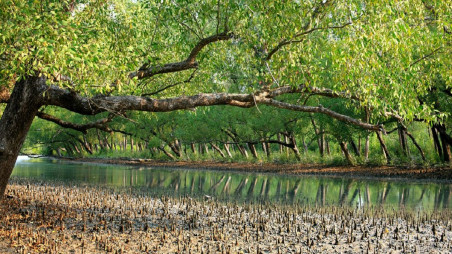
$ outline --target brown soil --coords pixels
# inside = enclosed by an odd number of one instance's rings
[[[133,189],[118,192],[108,188],[72,185],[68,186],[60,183],[18,180],[13,180],[8,187],[6,198],[0,202],[0,253],[208,253],[450,253],[452,246],[452,226],[450,222],[451,210],[436,210],[430,213],[391,210],[387,211],[380,208],[282,206],[221,203],[211,199],[174,198],[168,197],[154,198]]]
[[[226,162],[204,161],[197,162],[189,161],[162,161],[139,159],[130,159],[122,158],[118,159],[96,158],[62,158],[68,160],[82,162],[127,165],[151,167],[181,168],[211,170],[222,170],[242,172],[251,172],[268,173],[302,175],[320,175],[340,177],[356,177],[375,178],[424,179],[442,181],[452,181],[452,166],[430,167],[425,167],[415,166],[411,167],[391,166],[331,166],[315,164],[292,164],[270,163],[250,163]]]

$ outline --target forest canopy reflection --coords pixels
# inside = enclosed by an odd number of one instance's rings
[[[214,198],[218,200],[244,202],[265,202],[283,204],[299,204],[323,206],[332,205],[355,206],[382,206],[390,208],[399,208],[403,207],[411,209],[433,210],[449,208],[451,203],[451,183],[426,183],[402,181],[388,181],[346,178],[342,179],[314,176],[302,176],[298,177],[267,174],[251,174],[215,171],[148,168],[142,168],[122,166],[63,162],[58,160],[43,159],[19,160],[13,173],[14,177],[64,181],[75,181],[90,184],[111,186],[119,188],[126,187],[140,188],[151,195],[157,195],[190,196],[204,198]]]

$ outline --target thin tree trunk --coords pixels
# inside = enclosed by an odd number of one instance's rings
[[[283,147],[283,145],[279,145],[279,151],[281,155],[283,152],[284,145]],[[281,135],[279,132],[277,135],[277,139],[280,143],[281,141]]]
[[[446,140],[445,133],[444,135],[441,131],[440,135],[441,143],[442,143],[443,159],[446,163],[447,162],[451,161],[451,152],[450,147]]]
[[[212,148],[216,150],[220,155],[223,159],[225,156],[223,152],[218,146],[213,143],[211,143]]]
[[[83,145],[85,149],[88,153],[93,154],[92,148],[91,144],[87,141],[86,136],[87,135],[83,135]]]
[[[96,133],[100,147],[102,148],[100,149],[105,149],[105,145],[103,139],[101,137],[98,129],[96,129]]]
[[[204,144],[204,148],[206,153],[209,154],[210,152],[207,144]]]
[[[305,140],[304,135],[302,138],[303,148],[305,153],[309,152],[308,151],[308,148],[306,143]]]
[[[248,146],[252,154],[252,155],[254,158],[258,158],[258,156],[255,145],[252,143],[248,143]]]
[[[368,160],[369,152],[370,139],[370,135],[367,135],[366,138],[364,150],[364,157],[366,161]]]
[[[325,146],[326,152],[329,156],[330,154],[330,148],[328,139],[325,139]]]
[[[416,141],[414,137],[411,133],[406,130],[405,131],[406,135],[409,137],[418,150],[421,155],[421,156],[424,162],[425,161],[426,161],[425,155],[422,149],[418,143]]]
[[[388,164],[390,164],[391,160],[391,158],[387,148],[385,144],[384,140],[381,135],[381,132],[377,131],[376,134],[378,139],[380,143],[380,145],[383,151],[383,153],[386,159]]]
[[[294,135],[293,134],[290,136],[290,140],[293,145],[293,148],[292,149],[298,161],[302,160],[301,159],[299,150],[297,146],[296,140]]]
[[[166,150],[164,146],[158,147],[159,151],[160,150],[167,156],[173,160],[177,160],[176,159],[172,154],[167,151]]]
[[[439,156],[439,157],[443,158],[443,153],[441,145],[439,141],[439,139],[437,131],[434,125],[431,129],[432,133],[432,135],[434,143],[435,149],[437,152]]]
[[[271,156],[271,146],[268,142],[264,142],[264,144],[266,148],[266,154],[269,159]]]
[[[289,139],[287,135],[284,134],[284,139],[286,144],[289,143]],[[289,153],[289,147],[286,147],[286,154],[288,157]]]
[[[232,155],[230,151],[229,144],[226,144],[225,142],[224,147],[229,157],[232,158]]]
[[[195,144],[192,142],[191,144],[190,142],[190,147],[193,154],[196,154]]]
[[[359,157],[360,155],[360,153],[359,148],[358,148],[353,140],[354,139],[350,139],[350,142],[352,147],[355,154],[355,155]]]
[[[403,152],[406,156],[409,156],[410,154],[409,147],[408,149],[407,142],[404,128],[399,124],[398,126],[398,130],[399,142]]]
[[[322,158],[324,156],[323,141],[324,140],[320,137],[321,131],[317,129],[316,123],[315,122],[313,118],[311,116],[311,122],[313,126],[314,131],[317,136],[317,141],[319,149],[319,152]]]
[[[247,152],[242,145],[238,144],[236,144],[236,147],[239,151],[244,157],[248,158],[248,154]]]
[[[267,148],[264,141],[261,142],[262,149],[265,155],[266,153],[267,155]]]
[[[355,164],[353,158],[349,152],[347,146],[347,144],[343,141],[339,141],[340,146],[343,153],[345,157],[349,164],[353,165]]]

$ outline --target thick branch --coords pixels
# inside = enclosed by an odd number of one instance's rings
[[[284,94],[281,90],[277,89],[272,92],[265,91],[257,94],[233,94],[225,93],[199,94],[191,96],[183,96],[164,99],[154,99],[146,97],[130,96],[106,96],[102,97],[86,98],[72,92],[53,86],[46,93],[46,104],[62,107],[81,114],[92,115],[107,111],[112,112],[123,112],[127,110],[131,110],[153,112],[167,112],[171,111],[195,108],[201,106],[226,105],[230,105],[242,107],[251,107],[260,104],[264,104],[284,109],[306,112],[325,114],[338,120],[358,126],[368,130],[377,131],[382,130],[381,126],[368,124],[356,119],[338,113],[329,109],[323,107],[301,106],[279,101],[273,99],[274,96]]]
[[[360,121],[360,120],[338,113],[322,106],[312,107],[314,106],[301,106],[279,101],[270,98],[267,98],[260,100],[260,103],[279,108],[284,109],[312,113],[319,113],[327,115],[331,117],[340,121],[358,126],[368,130],[377,131],[382,130],[382,126],[378,125],[374,125]]]

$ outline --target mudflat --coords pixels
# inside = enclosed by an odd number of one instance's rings
[[[188,198],[152,197],[136,189],[116,190],[106,187],[79,185],[18,179],[13,179],[8,187],[6,196],[0,205],[0,253],[7,253],[450,253],[452,246],[452,214],[450,209],[438,210],[430,212],[385,209],[378,207],[341,207],[283,206],[263,204],[229,203],[219,202],[209,197],[198,199]]]

